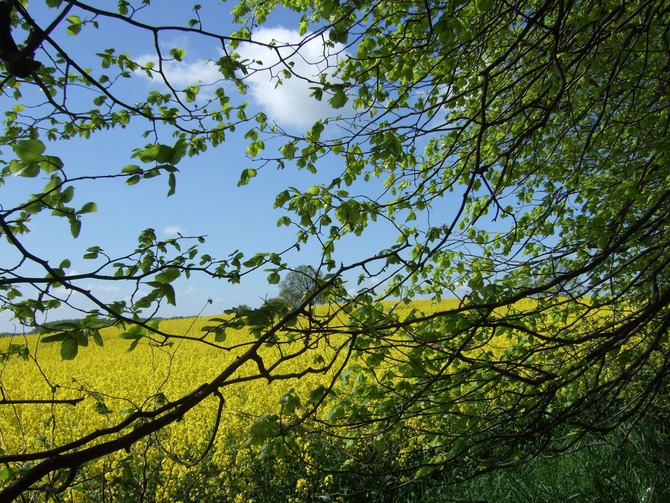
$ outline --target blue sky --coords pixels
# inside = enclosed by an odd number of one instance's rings
[[[167,179],[159,176],[128,188],[122,180],[99,181],[77,185],[75,205],[82,205],[89,200],[97,202],[99,211],[84,218],[81,236],[76,240],[70,239],[68,224],[44,215],[36,217],[24,242],[29,249],[57,264],[64,258],[72,259],[71,272],[84,273],[92,264],[78,259],[89,246],[99,245],[112,256],[128,253],[135,247],[137,235],[145,228],[154,228],[161,239],[178,235],[207,235],[203,251],[221,259],[238,248],[250,256],[259,251],[279,251],[293,243],[295,229],[275,226],[282,213],[272,208],[276,194],[290,186],[305,188],[333,177],[340,168],[335,160],[324,160],[319,175],[313,175],[289,165],[285,170],[264,169],[247,186],[237,187],[240,171],[254,164],[245,156],[246,142],[241,138],[247,127],[235,135],[230,135],[226,143],[195,158],[186,158],[180,163],[176,194],[167,199]],[[139,123],[124,130],[117,129],[96,134],[87,140],[49,143],[47,153],[62,158],[70,174],[118,173],[124,165],[138,162],[131,159],[132,148],[142,145],[141,133],[147,126]],[[233,97],[249,101],[251,111],[264,111],[270,119],[289,131],[305,130],[316,120],[334,112],[309,96],[308,84],[293,78],[278,88],[264,75],[250,79],[250,92],[244,97]],[[279,290],[265,281],[265,275],[259,274],[236,285],[195,277],[177,283],[177,308],[170,307],[161,313],[165,316],[197,314],[206,305],[205,314],[215,314],[238,304],[258,305],[265,296],[274,297]],[[151,40],[121,26],[108,30],[104,22],[99,30],[84,30],[77,37],[68,37],[61,26],[51,35],[71,54],[85,65],[95,67],[98,60],[94,53],[110,47],[144,61],[151,59]],[[161,48],[181,47],[187,51],[183,62],[168,66],[165,73],[176,87],[212,82],[220,78],[208,58],[219,58],[221,49],[209,40],[198,39],[175,33],[160,40]],[[381,248],[384,241],[393,244],[395,236],[382,229],[374,230],[360,239],[346,239],[340,247],[338,258],[343,261],[360,259]],[[254,39],[267,42],[272,39],[289,42],[297,40],[297,15],[282,12],[255,32]],[[151,20],[153,24],[183,23],[189,16],[189,1],[164,0],[152,3]],[[5,208],[28,195],[42,181],[13,178],[0,188],[0,200]],[[222,33],[230,30],[228,10],[232,5],[222,4],[207,12],[213,5],[206,2],[202,12],[205,28]],[[122,84],[128,103],[154,89],[164,90],[162,85],[138,73]],[[130,294],[120,282],[108,285],[92,283],[86,286],[107,302]],[[288,256],[292,265],[316,263],[318,250],[307,248]],[[272,63],[272,55],[257,48],[241,47],[238,51],[246,58]],[[316,61],[324,51],[319,40],[305,47],[302,57],[307,61]],[[46,25],[56,12],[36,9],[40,2],[35,2],[30,13]],[[4,314],[0,316],[0,330],[13,332],[16,328]],[[0,108],[13,106],[13,101],[3,96]],[[10,255],[3,241],[0,250],[7,260]],[[72,314],[64,310],[51,318],[66,317]],[[170,143],[167,135],[160,140]],[[72,10],[71,15],[85,15]],[[309,70],[304,65],[298,72]]]

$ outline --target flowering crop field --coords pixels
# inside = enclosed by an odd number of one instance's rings
[[[103,329],[104,347],[91,344],[70,361],[62,361],[58,344],[42,344],[38,335],[8,338],[0,343],[0,350],[11,344],[27,343],[30,355],[29,359],[13,358],[3,362],[0,372],[4,398],[14,400],[61,400],[85,398],[76,404],[24,404],[0,405],[0,440],[3,453],[29,452],[47,449],[82,437],[113,424],[137,409],[157,406],[179,397],[210,381],[237,356],[235,351],[224,351],[188,339],[164,346],[140,342],[134,350],[128,351],[129,341],[119,338],[119,329]],[[130,453],[122,453],[85,466],[83,481],[67,491],[68,501],[97,501],[104,492],[114,498],[133,493],[134,469],[139,466],[162,481],[153,488],[153,494],[143,494],[141,498],[152,501],[198,500],[194,497],[198,492],[246,502],[247,472],[257,453],[245,444],[251,424],[262,415],[277,411],[282,396],[292,387],[298,392],[316,387],[320,378],[307,376],[293,382],[265,382],[257,380],[225,387],[225,408],[207,459],[207,467],[218,472],[206,478],[211,487],[191,487],[188,475],[202,470],[202,463],[188,466],[206,450],[215,426],[217,403],[205,403],[184,416],[182,420],[162,431],[158,437],[135,446]],[[208,319],[187,318],[161,321],[161,329],[175,334],[198,335]],[[244,330],[229,335],[239,345],[251,337]],[[240,369],[237,378],[255,370],[251,366]],[[295,491],[306,490],[304,479]],[[306,362],[298,360],[292,362],[297,368]]]
[[[92,344],[80,350],[74,360],[62,360],[59,345],[43,343],[38,334],[0,339],[0,351],[12,344],[26,344],[29,350],[29,358],[9,358],[1,364],[0,375],[4,398],[14,402],[22,400],[82,400],[75,404],[57,403],[0,405],[0,443],[3,453],[22,453],[49,449],[111,426],[133,411],[156,407],[181,396],[210,381],[235,359],[239,351],[226,351],[192,340],[181,340],[169,345],[140,342],[132,351],[128,351],[129,341],[119,337],[120,329],[102,329],[103,347]],[[215,425],[217,405],[214,400],[197,407],[150,441],[140,442],[130,451],[107,457],[84,467],[80,482],[67,491],[67,501],[98,501],[105,495],[117,499],[132,498],[138,487],[151,489],[152,494],[141,494],[142,499],[160,502],[202,499],[210,497],[246,502],[253,484],[251,466],[257,462],[258,450],[247,442],[251,425],[261,416],[279,411],[281,398],[289,391],[296,395],[305,395],[331,378],[327,375],[308,375],[295,380],[270,382],[254,380],[226,387],[223,391],[225,406],[219,425]],[[208,318],[184,318],[161,321],[160,328],[168,333],[199,336],[208,322]],[[297,501],[316,489],[309,476],[297,479],[293,499]],[[239,346],[252,338],[246,329],[228,334],[228,340]],[[297,372],[316,356],[313,351],[291,361]],[[139,468],[161,483],[143,484],[136,472]],[[281,464],[275,467],[277,486],[285,485]],[[257,372],[251,363],[239,370],[237,377]],[[207,477],[203,477],[203,463],[194,463],[206,451]],[[321,482],[325,491],[332,482],[332,477],[325,476]],[[212,449],[207,448],[216,426]],[[10,474],[6,468],[2,473],[5,477]]]
[[[264,456],[263,442],[254,442],[254,424],[266,417],[279,423],[283,412],[297,407],[294,397],[307,397],[320,386],[330,386],[337,364],[328,373],[308,375],[286,380],[244,379],[259,373],[255,362],[249,361],[232,377],[235,382],[220,389],[225,400],[223,412],[219,414],[219,401],[212,397],[186,414],[181,420],[137,443],[130,449],[90,462],[81,469],[74,484],[59,496],[61,501],[272,501],[310,502],[317,496],[329,501],[337,500],[333,474],[316,469],[329,454],[311,442],[309,434],[300,436],[288,448],[297,451],[293,457]],[[244,350],[244,344],[254,338],[246,329],[229,331],[226,339],[232,349],[225,350],[191,339],[178,339],[165,346],[142,339],[131,352],[119,329],[102,330],[103,347],[93,344],[81,348],[74,360],[62,361],[59,345],[41,342],[41,335],[14,337],[0,341],[2,352],[11,344],[27,344],[29,352],[26,358],[7,358],[0,366],[0,382],[5,403],[0,405],[0,445],[3,453],[25,453],[48,450],[117,424],[132,412],[153,409],[182,396],[213,379]],[[430,440],[421,417],[414,417],[401,427],[374,441],[398,443],[395,455],[401,458]],[[485,399],[470,398],[456,403],[454,411],[464,417],[481,412],[486,400],[502,405],[510,398],[475,382],[456,386],[449,393],[472,398],[474,389]],[[490,337],[479,343],[475,340],[463,353],[465,358],[499,359],[525,342],[507,333]],[[361,382],[353,379],[347,371],[341,373],[338,396],[325,416],[336,423],[351,413]],[[415,385],[412,381],[398,377],[404,372],[394,367],[402,358],[402,341],[398,338],[398,347],[391,346],[385,354],[385,363],[374,367],[377,374],[391,375],[390,382],[399,388]],[[205,317],[161,321],[160,329],[170,333],[198,337],[209,322]],[[285,363],[281,371],[300,373],[316,358],[331,358],[334,345],[322,344]],[[414,309],[424,315],[457,306],[456,301],[444,301],[438,306],[424,300],[392,307],[400,319]],[[0,473],[0,479],[10,479],[22,465],[6,466]],[[427,414],[430,427],[437,428],[441,419]],[[270,344],[264,350],[270,358],[278,349]],[[366,365],[366,356],[362,356],[351,365]],[[465,432],[473,426],[465,420],[460,426]],[[41,400],[45,403],[18,403],[22,400]],[[362,428],[363,434],[378,432]],[[352,460],[358,453],[347,452]],[[555,323],[570,323],[566,318]],[[345,441],[338,448],[347,449]]]

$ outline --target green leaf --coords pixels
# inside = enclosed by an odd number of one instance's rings
[[[10,468],[11,467],[5,466],[0,470],[0,484],[5,485],[9,481],[15,477],[15,471]]]
[[[150,147],[140,151],[136,155],[143,163],[150,163],[154,162],[163,163],[167,162],[173,156],[173,148],[169,146],[161,144],[155,144]]]
[[[187,152],[187,145],[184,139],[180,138],[173,146],[171,149],[171,156],[163,161],[160,161],[170,164],[174,165],[178,164]]]
[[[103,250],[98,246],[94,246],[87,249],[87,253],[82,257],[85,259],[96,259]]]
[[[138,340],[144,337],[146,332],[144,328],[138,325],[135,325],[127,331],[122,333],[120,336],[121,339],[132,340]]]
[[[343,107],[347,103],[348,99],[346,93],[342,90],[338,90],[329,100],[330,105],[334,108],[338,109]]]
[[[184,92],[186,96],[186,100],[187,102],[191,102],[195,101],[199,92],[199,86],[189,86],[184,89]]]
[[[181,276],[181,271],[176,267],[169,267],[164,270],[155,276],[155,281],[162,284],[167,284],[172,282]]]
[[[87,202],[78,212],[78,214],[83,214],[97,212],[98,210],[97,204],[94,202]]]
[[[159,288],[160,291],[170,305],[176,306],[176,294],[174,288],[171,284],[162,284]]]
[[[77,218],[71,218],[70,221],[70,228],[71,234],[74,238],[78,238],[80,234],[81,228],[81,221]]]
[[[40,160],[46,149],[45,145],[39,140],[34,140],[22,140],[16,143],[13,149],[19,159],[25,163],[31,163]]]
[[[82,23],[81,19],[77,15],[72,15],[65,18],[70,24],[66,28],[66,33],[71,36],[77,35],[81,31]]]
[[[78,342],[75,338],[69,337],[62,341],[60,352],[61,356],[63,360],[70,360],[74,359],[77,355],[79,346]]]
[[[477,0],[477,7],[479,11],[484,12],[488,12],[493,6],[493,0]]]
[[[135,339],[137,340],[133,340],[126,350],[128,352],[132,352],[137,346],[139,342],[139,339]]]
[[[44,343],[61,342],[65,340],[65,339],[69,337],[69,333],[63,332],[65,333],[60,333],[42,337],[41,336],[40,341]]]
[[[345,44],[348,38],[348,31],[339,25],[337,25],[331,29],[328,34],[329,40],[336,43],[340,43]]]
[[[262,415],[256,422],[254,422],[250,428],[250,436],[246,443],[251,446],[257,445],[261,445],[274,436],[279,432],[279,419],[277,415],[271,414]]]
[[[290,192],[288,190],[284,190],[276,196],[274,206],[274,208],[279,208],[283,206],[284,204],[290,200],[291,196]]]
[[[126,184],[130,186],[137,184],[141,179],[140,175],[132,175],[126,180]]]
[[[175,194],[176,190],[176,175],[173,173],[169,173],[168,180],[169,190],[167,194],[168,198],[169,197]]]
[[[101,398],[97,398],[94,407],[94,411],[99,414],[104,415],[105,415],[109,414],[113,412],[105,403]]]
[[[104,342],[102,337],[99,331],[95,330],[92,335],[94,341],[99,347],[103,347],[104,346]]]
[[[60,158],[53,156],[46,155],[42,155],[41,159],[39,162],[39,167],[47,173],[53,172],[63,168],[64,164]]]
[[[247,168],[242,171],[242,172],[240,176],[240,180],[239,180],[237,185],[239,186],[243,186],[248,184],[251,178],[255,177],[257,175],[257,171],[255,169],[251,168]]]
[[[302,405],[300,399],[292,387],[279,401],[282,406],[282,412],[289,415],[294,414],[297,409]]]
[[[331,421],[341,419],[347,416],[347,411],[345,406],[341,404],[338,404],[330,410],[326,416],[327,420]]]
[[[278,219],[276,224],[278,228],[279,227],[286,226],[290,226],[292,222],[289,216],[283,216]]]
[[[181,62],[182,60],[185,56],[186,52],[184,49],[178,48],[174,48],[170,50],[170,55],[177,61]]]
[[[296,151],[298,150],[297,145],[295,142],[291,142],[279,148],[279,150],[282,154],[286,160],[290,160],[294,159]]]
[[[77,330],[72,333],[79,346],[86,347],[88,346],[89,340],[89,335],[88,330]]]
[[[16,172],[19,176],[27,178],[33,178],[38,176],[41,170],[39,164],[36,162],[28,164],[23,164],[19,165],[20,168]]]
[[[315,406],[319,404],[323,399],[326,394],[327,394],[328,390],[325,386],[320,385],[316,388],[310,392],[307,403]]]
[[[300,20],[299,24],[298,25],[298,32],[300,36],[302,36],[306,34],[309,29],[309,21],[307,17],[308,16],[303,15]]]
[[[414,476],[415,480],[416,479],[422,478],[432,473],[435,469],[434,467],[430,466],[423,466],[417,470]]]
[[[73,198],[74,196],[75,191],[74,187],[71,185],[67,187],[61,192],[61,202],[65,204],[69,203]]]
[[[138,166],[136,165],[128,165],[123,168],[122,168],[121,172],[125,174],[140,174],[144,172],[144,170]]]

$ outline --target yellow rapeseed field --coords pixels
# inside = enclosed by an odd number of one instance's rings
[[[62,361],[58,343],[44,344],[37,335],[0,339],[0,351],[12,343],[26,343],[30,352],[29,359],[11,358],[0,365],[0,381],[5,401],[83,399],[75,404],[0,404],[0,447],[3,453],[24,453],[46,450],[75,440],[100,429],[112,426],[137,409],[148,410],[180,397],[213,380],[244,348],[224,350],[194,340],[178,339],[169,345],[160,345],[143,338],[133,351],[127,351],[130,341],[120,338],[120,329],[104,329],[102,333],[104,347],[91,344],[81,349],[74,360]],[[291,495],[291,502],[310,501],[311,495],[329,492],[333,483],[332,475],[318,473],[313,466],[307,437],[299,440],[303,463],[299,468],[281,459],[274,461],[271,480],[259,480],[259,448],[248,442],[250,426],[263,415],[279,413],[281,399],[290,391],[303,398],[321,384],[328,386],[332,375],[306,375],[298,379],[270,382],[258,379],[222,387],[221,392],[225,400],[224,412],[215,435],[218,400],[212,397],[158,434],[135,444],[129,452],[120,452],[89,464],[83,468],[76,482],[64,495],[65,501],[137,500],[162,502],[183,501],[245,501],[262,491],[258,487],[280,488]],[[512,345],[519,345],[509,334],[500,334],[468,349],[470,355],[501,359]],[[208,319],[186,318],[162,321],[160,327],[164,332],[199,338]],[[443,301],[439,306],[423,300],[391,307],[401,319],[412,309],[426,314],[458,306],[457,301]],[[320,351],[326,359],[332,355],[332,346],[321,345],[282,366],[282,371],[302,371]],[[254,339],[246,330],[228,330],[226,345],[235,346]],[[247,362],[234,377],[256,374],[259,370],[254,362]],[[514,306],[518,310],[533,308],[533,302]],[[566,319],[557,319],[553,323],[565,325]],[[264,348],[270,357],[275,348]],[[455,390],[467,395],[467,389]]]
[[[234,360],[241,350],[223,350],[192,340],[177,340],[169,345],[159,345],[143,339],[132,352],[127,351],[130,341],[119,338],[120,329],[102,329],[104,347],[90,343],[71,361],[62,361],[59,343],[42,343],[37,335],[17,336],[0,340],[0,351],[10,344],[28,344],[30,359],[12,358],[1,364],[0,377],[5,399],[14,401],[27,399],[58,400],[85,398],[77,404],[24,404],[0,405],[0,446],[4,453],[20,453],[44,450],[70,442],[102,428],[113,426],[134,410],[147,409],[178,398],[213,379]],[[160,432],[155,438],[136,444],[130,453],[121,452],[86,466],[84,480],[66,492],[71,501],[93,501],[100,485],[107,483],[109,495],[115,497],[115,488],[128,483],[128,464],[140,462],[162,481],[154,488],[155,494],[142,496],[150,501],[178,501],[182,496],[174,492],[183,487],[185,478],[201,469],[199,465],[187,466],[205,451],[212,435],[218,404],[217,399],[211,398],[185,415],[183,419]],[[219,495],[224,500],[244,501],[251,466],[256,462],[256,449],[245,444],[251,424],[265,414],[278,412],[281,398],[292,388],[296,394],[307,394],[328,377],[318,375],[287,381],[256,380],[224,387],[222,393],[225,399],[224,411],[207,463],[219,471],[211,489],[197,487],[198,491]],[[184,318],[161,321],[160,328],[165,332],[199,338],[208,318]],[[226,345],[238,345],[254,340],[246,330],[229,330]],[[281,367],[287,372],[300,370],[315,356],[313,350]],[[235,377],[257,373],[257,367],[252,361],[239,370]],[[306,479],[300,479],[295,489],[297,502],[306,489]],[[283,467],[276,466],[279,477]],[[331,482],[326,477],[324,488]]]

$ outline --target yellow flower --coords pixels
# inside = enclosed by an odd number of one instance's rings
[[[296,486],[296,492],[301,493],[306,493],[309,489],[309,483],[306,479],[302,478],[297,481]]]

